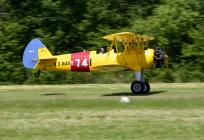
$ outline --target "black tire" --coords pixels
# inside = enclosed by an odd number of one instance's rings
[[[146,81],[143,83],[144,85],[143,93],[145,94],[148,94],[150,90],[150,86],[148,82]]]
[[[40,77],[40,71],[38,71],[34,73],[34,75],[36,78]]]
[[[144,88],[144,84],[142,82],[138,81],[134,81],[133,83],[132,81],[131,88],[132,93],[137,95],[138,94],[144,93],[143,92]]]

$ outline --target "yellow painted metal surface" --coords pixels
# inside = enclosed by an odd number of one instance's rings
[[[62,55],[56,55],[56,56],[39,58],[39,61],[37,66],[36,69],[47,70],[56,70],[67,71],[71,70],[71,54],[66,54]]]
[[[117,60],[117,55],[118,54],[114,53],[114,50],[110,50],[112,51],[102,54],[96,54],[96,51],[91,51],[90,53],[91,65],[90,70],[93,71],[114,71],[123,70],[127,69],[127,68],[120,65]]]
[[[91,52],[91,56],[92,62],[91,70],[105,70],[110,71],[125,70],[129,69],[130,70],[136,71],[140,71],[143,69],[150,67],[154,64],[153,58],[154,54],[154,50],[152,49],[143,50],[139,51],[132,48],[133,49],[129,49],[122,53],[119,53],[117,56],[117,53],[114,53],[114,49],[113,51],[112,49],[110,53],[100,54],[96,54],[95,50]]]
[[[56,69],[64,71],[70,71],[71,69],[71,54],[66,54],[62,55],[59,55],[57,56]]]
[[[131,49],[128,49],[124,52],[118,55],[117,59],[119,64],[123,66],[125,66],[129,68],[131,70],[136,71],[140,71],[153,65],[154,61],[153,60],[154,50],[152,49],[142,50],[138,50],[134,48],[129,48]]]
[[[49,50],[45,47],[43,48],[39,48],[38,51],[38,57],[42,58],[46,57],[45,58],[52,56],[52,55]]]

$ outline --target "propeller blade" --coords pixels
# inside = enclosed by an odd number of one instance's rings
[[[164,63],[166,68],[168,68],[168,56],[164,50]]]

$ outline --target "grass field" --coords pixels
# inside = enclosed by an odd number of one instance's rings
[[[190,83],[186,84],[151,84],[151,93],[147,96],[131,96],[130,90],[128,84],[95,84],[75,85],[23,86],[0,86],[0,140],[159,140],[157,139],[166,140],[185,140],[199,140],[204,139],[204,83]],[[128,96],[130,100],[130,103],[120,103],[120,98],[123,96]]]

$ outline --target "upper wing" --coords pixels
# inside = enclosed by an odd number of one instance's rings
[[[142,35],[136,34],[129,32],[120,32],[122,33],[117,33],[105,36],[102,38],[106,39],[110,41],[125,42],[147,42],[154,39],[154,37],[150,37]]]
[[[149,41],[155,39],[152,37],[146,36],[144,35],[136,34],[129,32],[120,32],[122,33],[117,33],[105,36],[103,38],[108,40],[111,41],[112,41],[112,43],[110,47],[110,51],[114,45],[116,48],[117,53],[118,51],[118,44],[123,44],[120,46],[124,47],[124,52],[129,48],[133,48],[141,50],[144,50],[145,47],[147,47]]]

